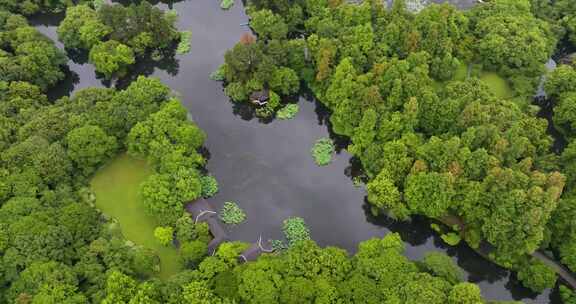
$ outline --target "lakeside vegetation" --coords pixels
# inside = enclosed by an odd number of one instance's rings
[[[496,0],[478,5],[468,11],[461,11],[448,4],[428,6],[417,13],[408,12],[404,1],[396,1],[388,10],[379,0],[350,4],[338,1],[276,1],[254,0],[249,7],[250,24],[257,37],[242,37],[237,45],[226,53],[224,69],[226,92],[234,101],[243,102],[252,92],[266,88],[284,98],[300,90],[303,84],[330,112],[330,127],[338,135],[349,137],[351,143],[347,148],[363,165],[369,201],[373,215],[386,214],[398,220],[409,220],[412,215],[424,215],[440,224],[454,222],[459,225],[448,225],[444,238],[454,244],[461,239],[502,266],[519,272],[518,276],[527,287],[539,292],[556,284],[554,272],[531,255],[536,251],[550,249],[558,254],[555,237],[572,243],[553,227],[562,208],[571,186],[562,173],[568,157],[560,158],[552,152],[552,138],[547,132],[548,121],[537,116],[540,108],[531,101],[549,60],[562,38],[573,39],[573,16],[566,12],[575,6],[567,1],[554,2],[519,0]],[[573,114],[564,105],[562,116],[555,121],[562,121]]]
[[[66,17],[58,27],[58,36],[67,49],[84,50],[89,51],[89,61],[95,66],[96,70],[108,78],[125,76],[130,66],[136,63],[136,59],[149,55],[155,58],[162,57],[164,52],[171,48],[175,42],[180,41],[176,51],[181,54],[189,51],[191,34],[190,32],[179,33],[175,27],[177,16],[173,11],[164,12],[145,1],[128,6],[103,4],[96,9],[88,5],[77,5],[66,9]]]
[[[307,88],[331,111],[330,122],[334,133],[350,138],[349,151],[362,162],[371,212],[405,220],[416,214],[433,218],[447,243],[462,239],[473,248],[490,247],[489,258],[517,272],[518,279],[537,292],[555,285],[556,273],[530,254],[537,250],[551,249],[568,268],[576,271],[576,201],[574,194],[576,72],[572,66],[562,66],[548,76],[546,90],[554,107],[553,121],[570,144],[559,156],[551,152],[552,138],[546,133],[547,121],[537,116],[539,108],[530,101],[546,62],[562,37],[575,42],[575,5],[568,1],[554,1],[494,0],[464,13],[448,5],[432,5],[415,14],[408,12],[400,0],[388,11],[376,0],[357,5],[327,0],[251,0],[249,10],[256,36],[246,35],[227,55],[222,69],[227,93],[237,102],[245,102],[253,91],[270,89],[270,102],[256,111],[262,117],[279,116],[285,99]],[[240,242],[224,242],[213,255],[208,256],[209,228],[205,223],[196,224],[184,210],[185,203],[217,193],[218,182],[205,171],[206,160],[200,152],[207,136],[188,116],[187,110],[158,79],[139,77],[124,89],[88,88],[52,102],[45,93],[63,78],[66,57],[52,42],[27,24],[25,17],[2,11],[0,20],[0,303],[404,303],[457,304],[498,303],[484,300],[477,285],[463,281],[462,270],[443,253],[429,253],[420,261],[410,261],[404,254],[404,241],[395,233],[361,242],[354,256],[336,247],[319,248],[302,218],[291,217],[282,224],[290,248],[241,265],[237,257],[251,245]],[[124,75],[139,55],[165,46],[147,38],[155,30],[175,31],[168,15],[143,2],[139,6],[103,5],[97,10],[81,5],[71,7],[58,33],[72,37],[66,47],[78,50],[89,44],[91,62],[109,78]],[[25,14],[62,9],[72,4],[67,1],[1,1],[0,8]],[[124,31],[123,24],[142,15],[158,21],[150,31]],[[314,156],[320,164],[328,164],[334,149],[331,139],[324,139]],[[565,303],[576,301],[571,289],[559,287]],[[105,10],[111,12],[112,34],[101,19]],[[240,221],[240,211],[229,206],[232,222]],[[466,61],[478,67],[467,77]],[[167,45],[178,40],[169,35],[161,37]],[[126,40],[108,40],[115,35],[128,35]],[[73,10],[84,11],[73,19]]]
[[[282,120],[293,119],[297,114],[299,110],[299,108],[298,104],[288,104],[285,106],[277,111],[277,118]]]

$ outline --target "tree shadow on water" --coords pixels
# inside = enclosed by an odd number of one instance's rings
[[[65,49],[67,57],[75,63],[80,64],[87,64],[89,60],[89,51],[84,49]]]
[[[65,96],[70,96],[74,89],[76,85],[80,82],[80,78],[78,74],[70,69],[67,65],[63,70],[65,77],[54,86],[47,91],[47,95],[50,101],[54,101],[59,99]]]
[[[231,100],[229,101],[232,105],[232,111],[234,115],[239,117],[243,120],[247,121],[251,121],[255,119],[262,124],[270,124],[276,118],[272,117],[260,117],[256,115],[257,107],[253,105],[248,102],[235,102]]]
[[[527,288],[523,286],[514,273],[510,273],[508,281],[505,285],[506,289],[510,292],[514,300],[520,301],[524,299],[534,299],[538,297],[539,293],[534,292]]]
[[[371,207],[365,196],[363,207],[367,222],[377,226],[384,227],[391,231],[399,234],[403,240],[412,246],[419,246],[425,244],[428,239],[433,236],[433,232],[429,227],[428,221],[421,217],[415,216],[409,220],[405,221],[398,221],[385,214],[374,216],[371,211]]]
[[[367,221],[378,226],[384,227],[393,232],[397,233],[401,236],[402,240],[414,247],[425,245],[430,238],[433,238],[434,247],[443,251],[449,256],[456,258],[458,264],[468,275],[468,281],[477,283],[485,281],[486,282],[493,283],[502,280],[510,273],[505,269],[486,259],[472,249],[464,241],[456,246],[450,246],[443,242],[437,233],[430,227],[431,221],[425,217],[419,216],[412,216],[412,218],[406,221],[398,221],[385,214],[374,216],[366,197],[363,207]],[[517,284],[512,283],[513,290],[507,287],[513,293],[517,293],[521,298],[526,296],[526,289]]]
[[[44,12],[38,13],[28,17],[28,21],[31,26],[58,26],[65,17],[65,11],[61,11],[59,12]]]
[[[160,51],[161,55],[158,60],[153,58],[152,52],[147,52],[144,56],[136,58],[136,63],[129,68],[129,72],[124,76],[117,80],[116,85],[119,88],[125,88],[140,76],[151,76],[156,70],[156,69],[164,71],[171,76],[176,76],[179,72],[179,61],[175,56],[175,46],[167,50]]]

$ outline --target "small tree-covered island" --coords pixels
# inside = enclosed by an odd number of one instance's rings
[[[570,0],[393,0],[299,0],[195,1],[0,0],[0,304],[161,304],[305,303],[326,304],[365,303],[405,304],[576,303],[576,1]],[[358,232],[351,249],[349,236],[341,234],[342,244],[314,236],[333,234],[318,227],[352,225],[329,217],[358,209],[370,229]],[[366,199],[325,204],[317,193],[305,190],[317,186],[320,193],[348,187]],[[350,184],[323,183],[339,165]],[[299,209],[270,203],[274,198],[298,205]],[[286,137],[267,146],[260,138]],[[253,201],[231,195],[254,192]],[[197,91],[178,93],[188,86]],[[266,231],[272,222],[276,231]]]

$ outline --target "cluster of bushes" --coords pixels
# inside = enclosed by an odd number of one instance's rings
[[[484,303],[477,285],[462,281],[461,271],[449,257],[437,253],[428,256],[420,262],[412,262],[403,255],[403,242],[397,234],[391,234],[382,239],[373,239],[360,243],[358,252],[351,258],[344,250],[333,247],[321,248],[311,241],[300,241],[283,254],[262,256],[255,262],[239,265],[236,257],[247,248],[246,244],[235,242],[223,244],[214,255],[203,259],[195,270],[185,271],[166,281],[152,280],[141,282],[117,271],[111,272],[107,277],[105,303],[136,303],[144,301],[148,303],[350,303],[412,303],[447,304]]]
[[[28,24],[27,20],[21,16],[0,10],[0,80],[9,82],[14,81],[25,81],[45,89],[55,84],[64,78],[62,67],[66,64],[67,60],[65,54],[56,47],[53,42]]]
[[[545,88],[547,94],[554,106],[553,120],[554,126],[563,136],[567,143],[567,147],[563,150],[559,158],[558,166],[567,178],[566,185],[566,189],[548,225],[548,229],[545,234],[547,241],[557,254],[561,260],[571,271],[576,272],[576,226],[573,221],[576,216],[576,93],[576,70],[573,66],[561,65],[557,69],[547,76]],[[572,301],[576,301],[576,296],[573,295]]]
[[[95,9],[87,5],[79,5],[68,8],[66,12],[66,17],[58,27],[58,37],[68,49],[81,49],[89,51],[89,59],[95,66],[96,70],[108,78],[115,76],[124,76],[127,72],[129,67],[135,63],[137,58],[150,54],[154,58],[163,56],[175,42],[181,39],[189,41],[189,34],[181,35],[174,26],[178,15],[172,12],[164,12],[145,1],[128,6],[104,4]],[[180,46],[180,51],[186,51],[186,45]]]
[[[0,10],[5,10],[16,13],[22,14],[27,16],[32,15],[36,13],[43,12],[55,12],[60,11],[71,5],[75,3],[90,3],[95,0],[52,0],[48,1],[44,0],[2,0],[0,3]]]
[[[222,68],[222,74],[226,82],[225,92],[234,102],[247,102],[252,93],[264,90],[270,90],[270,98],[267,105],[258,109],[256,114],[261,117],[270,117],[281,108],[280,97],[295,94],[300,90],[300,76],[291,66],[297,66],[303,70],[306,64],[304,53],[304,40],[286,40],[287,28],[281,18],[273,15],[260,15],[252,17],[251,25],[258,24],[257,26],[272,31],[265,37],[259,39],[249,34],[245,34],[234,48],[225,53],[225,63]],[[267,42],[265,38],[272,38]]]
[[[398,0],[387,10],[381,1],[365,1],[360,4],[326,0],[268,1],[252,0],[248,9],[256,38],[243,37],[235,47],[226,53],[224,71],[227,92],[233,100],[243,101],[253,91],[268,88],[282,96],[297,92],[302,81],[331,112],[330,123],[335,133],[349,137],[351,142],[347,150],[361,161],[366,176],[368,197],[374,214],[386,213],[399,220],[406,220],[412,215],[423,215],[448,224],[456,222],[462,225],[447,225],[453,239],[461,238],[474,248],[489,247],[491,259],[508,268],[524,271],[519,276],[527,286],[539,291],[554,285],[556,278],[552,270],[529,257],[534,251],[546,246],[550,231],[547,227],[555,215],[566,180],[558,171],[557,157],[551,151],[552,138],[547,134],[547,120],[537,117],[538,107],[531,104],[532,96],[561,35],[549,22],[535,17],[529,0],[495,0],[479,5],[468,11],[460,11],[448,4],[428,6],[415,14],[407,10],[405,1]],[[483,71],[497,73],[511,87],[510,98],[495,95],[492,87],[475,77]],[[481,72],[462,73],[462,65],[473,67]],[[537,278],[531,274],[535,268],[542,274]]]
[[[576,45],[576,2],[569,0],[557,0],[553,1],[543,0],[531,0],[532,8],[533,13],[540,18],[545,20],[552,25],[554,31],[559,37],[566,38],[574,45]]]
[[[157,112],[152,114],[145,120],[139,122],[131,129],[127,139],[127,148],[130,155],[141,158],[146,158],[156,172],[142,183],[140,191],[147,211],[158,220],[161,225],[173,225],[182,213],[184,204],[202,197],[202,186],[200,170],[205,163],[205,159],[197,152],[204,142],[206,134],[188,119],[188,112],[177,99],[169,99]]]

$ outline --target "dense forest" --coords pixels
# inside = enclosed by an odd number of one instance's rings
[[[112,80],[124,77],[139,58],[169,56],[182,36],[175,27],[177,14],[162,11],[145,1],[110,5],[100,1],[0,0],[0,303],[369,303],[419,303],[458,304],[495,303],[482,298],[479,286],[465,281],[462,270],[445,254],[432,251],[416,262],[404,256],[405,244],[397,233],[360,242],[354,255],[336,247],[321,248],[313,240],[290,240],[288,247],[243,264],[237,258],[250,244],[230,241],[220,245],[214,255],[208,255],[207,246],[212,237],[205,223],[196,224],[184,208],[184,203],[215,194],[217,185],[206,169],[205,132],[196,125],[175,93],[156,78],[138,77],[124,88],[87,88],[56,100],[48,98],[48,92],[64,79],[68,52],[86,52],[97,72]],[[396,0],[390,9],[377,0],[352,3],[336,0],[249,0],[247,10],[254,35],[246,34],[225,56],[221,70],[225,91],[235,103],[249,102],[253,92],[269,91],[268,104],[254,107],[255,115],[270,118],[298,93],[309,92],[330,111],[329,125],[334,134],[348,139],[347,150],[361,162],[371,213],[405,221],[416,215],[428,217],[445,240],[453,245],[462,241],[492,261],[515,272],[525,286],[537,292],[558,285],[556,271],[533,253],[549,254],[571,272],[576,272],[576,79],[576,69],[569,59],[548,74],[544,63],[576,44],[576,3],[571,0],[492,0],[463,12],[448,4],[429,6],[417,12],[409,11],[404,0]],[[158,278],[160,263],[156,253],[123,237],[119,223],[98,210],[89,182],[97,171],[122,152],[147,161],[153,172],[139,187],[144,210],[158,222],[157,237],[164,245],[177,247],[182,271],[166,280]],[[57,11],[66,12],[57,35],[66,48],[66,53],[28,23],[27,15]],[[553,137],[548,133],[549,121],[540,115],[545,106],[553,109],[550,120],[568,144],[555,150]],[[560,292],[565,303],[576,303],[576,295],[560,281]],[[546,96],[535,103],[532,97],[544,78]],[[496,89],[495,77],[506,85]]]
[[[347,149],[361,161],[364,170],[368,196],[374,214],[385,213],[399,220],[408,220],[411,215],[424,215],[444,225],[439,228],[449,242],[455,244],[461,239],[502,266],[518,271],[518,278],[529,288],[539,291],[555,285],[556,277],[553,271],[531,255],[538,250],[551,249],[570,270],[575,271],[574,202],[572,192],[571,154],[575,146],[571,143],[560,156],[552,151],[553,138],[547,133],[548,122],[538,115],[542,106],[533,103],[533,97],[545,71],[545,64],[554,54],[559,45],[573,44],[576,9],[574,1],[540,1],[494,0],[467,11],[460,11],[450,5],[431,5],[416,13],[408,11],[404,1],[395,1],[389,10],[379,1],[365,1],[360,4],[347,4],[341,1],[251,1],[249,12],[255,36],[246,35],[226,55],[224,70],[227,94],[237,102],[245,101],[253,91],[270,90],[271,101],[275,95],[288,97],[301,89],[309,89],[319,101],[331,110],[330,123],[333,132],[351,139]],[[574,114],[573,88],[576,83],[574,69],[569,65],[563,65],[549,75],[546,83],[547,101],[555,105],[553,120],[557,129],[570,141]],[[482,76],[493,72],[505,80],[509,88],[503,92]],[[280,102],[269,102],[264,115],[271,115],[280,107]]]

